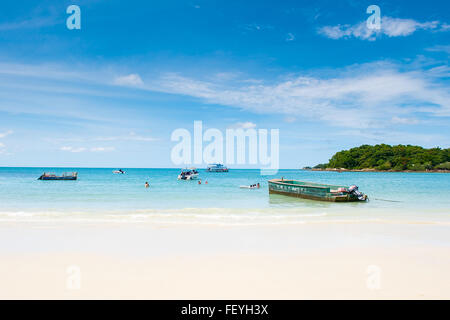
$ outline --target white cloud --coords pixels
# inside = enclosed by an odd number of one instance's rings
[[[381,30],[367,28],[366,20],[354,25],[347,25],[326,26],[319,28],[318,32],[323,35],[331,39],[352,38],[352,37],[364,40],[374,40],[378,37],[384,35],[391,37],[408,36],[418,30],[438,30],[438,28],[443,29],[446,24],[442,24],[438,21],[425,22],[421,23],[411,19],[403,19],[384,16],[381,20]]]
[[[167,73],[157,77],[150,77],[151,81],[138,88],[148,91],[153,91],[184,95],[200,99],[203,103],[210,103],[233,107],[255,113],[276,114],[295,118],[299,121],[306,120],[322,121],[335,126],[366,128],[391,126],[393,117],[404,118],[422,117],[418,113],[428,116],[450,117],[450,93],[448,81],[443,80],[449,69],[444,65],[430,69],[422,70],[422,66],[415,64],[409,66],[390,64],[383,61],[369,64],[352,66],[341,70],[333,70],[333,75],[322,76],[319,70],[315,73],[291,75],[266,80],[247,77],[242,73],[217,77],[217,72],[210,75],[202,73],[202,78],[187,77],[176,73]],[[132,133],[128,135],[109,137],[98,137],[96,141],[154,141],[158,139]],[[94,77],[91,83],[111,84],[104,72],[92,73],[79,71],[77,79],[89,79]],[[23,72],[30,72],[37,77],[39,69],[31,69],[24,65],[4,68],[7,73],[15,74]],[[59,67],[58,72],[45,75],[59,79],[64,74],[70,78],[70,72]],[[418,71],[403,71],[412,67]],[[0,73],[3,71],[0,63]]]
[[[139,135],[134,132],[131,132],[127,135],[121,136],[101,137],[95,139],[95,140],[102,141],[116,141],[120,140],[129,141],[148,141],[146,142],[152,141],[156,141],[159,139],[153,137],[143,136]]]
[[[110,152],[115,151],[115,148],[113,147],[95,147],[90,149],[91,152]]]
[[[255,123],[246,121],[248,122],[239,122],[232,126],[231,127],[231,128],[238,129],[244,129],[244,130],[248,129],[252,129],[256,128],[257,125]]]
[[[441,25],[440,31],[449,31],[450,29],[450,24],[444,23]]]
[[[436,29],[440,23],[437,21],[427,22],[421,23],[411,19],[401,19],[397,18],[383,17],[381,25],[381,31],[390,37],[407,36],[413,33],[417,30],[423,30]]]
[[[5,147],[6,149],[6,147],[4,143],[0,142],[0,154],[7,154]],[[5,137],[13,133],[13,131],[12,130],[8,130],[8,131],[0,133],[0,139]]]
[[[295,35],[291,33],[288,33],[286,36],[285,40],[288,42],[296,40],[295,39]]]
[[[394,116],[391,121],[392,123],[397,124],[411,125],[418,124],[420,121],[418,119],[410,118],[406,118]]]
[[[269,25],[265,25],[254,23],[250,24],[246,24],[241,26],[241,27],[244,31],[244,33],[251,32],[256,32],[268,30],[273,30],[274,28],[273,26]]]
[[[7,22],[0,24],[0,31],[9,31],[21,29],[33,29],[55,25],[59,21],[54,17],[48,17],[40,18],[42,17],[37,17],[31,19],[13,22]]]
[[[232,80],[237,78],[242,74],[239,72],[219,72],[214,75],[214,78],[218,80]]]
[[[141,78],[138,74],[129,74],[129,75],[117,77],[114,80],[114,84],[124,86],[130,86],[139,87],[143,85],[144,83]]]
[[[1,133],[0,134],[0,138],[3,138],[13,133],[13,132],[12,130],[8,130],[8,131]]]
[[[65,151],[75,153],[83,152],[87,150],[86,148],[82,147],[74,147],[68,146],[64,146],[60,148],[61,151]]]
[[[284,119],[284,121],[288,123],[292,123],[296,121],[296,118],[292,116],[286,116]]]
[[[431,47],[426,49],[427,51],[434,52],[444,52],[448,54],[450,54],[450,45],[436,45],[438,46]]]
[[[357,137],[363,139],[368,143],[385,143],[394,145],[397,144],[412,144],[417,145],[417,144],[426,146],[447,145],[447,140],[445,136],[440,134],[433,134],[413,132],[406,132],[390,130],[361,130],[355,129],[357,130],[347,130],[336,132],[336,137],[340,139],[345,136],[346,137]]]
[[[115,151],[115,148],[113,147],[91,147],[93,148],[78,147],[64,146],[60,148],[61,151],[65,151],[74,153],[87,152],[108,152]]]
[[[55,138],[47,138],[46,140],[57,143],[84,143],[92,141],[142,141],[144,142],[157,141],[160,139],[154,137],[146,136],[139,135],[134,132],[130,132],[129,134],[120,136],[103,136],[90,138],[78,137],[78,136]]]
[[[351,68],[341,71],[334,78],[327,78],[299,75],[286,78],[275,83],[248,84],[236,88],[236,81],[231,82],[227,85],[221,82],[208,82],[189,78],[173,74],[162,77],[158,83],[158,91],[187,95],[201,99],[205,102],[241,108],[245,110],[257,113],[277,113],[299,118],[307,118],[324,121],[335,126],[367,128],[372,127],[383,127],[395,116],[399,117],[416,112],[426,113],[433,116],[450,116],[450,89],[444,85],[436,83],[424,72],[400,72],[395,66],[381,63],[376,63]]]
[[[6,147],[5,144],[4,144],[0,142],[0,155],[11,155],[6,151]]]

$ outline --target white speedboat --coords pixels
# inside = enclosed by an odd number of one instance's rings
[[[121,169],[117,170],[114,170],[113,173],[116,174],[126,174],[124,173],[126,172]]]
[[[260,184],[258,182],[257,184],[249,185],[250,186],[245,185],[241,185],[240,188],[243,189],[258,189],[260,188]]]
[[[191,169],[186,169],[182,170],[178,177],[178,180],[193,180],[198,179],[199,174],[196,168],[189,168]]]

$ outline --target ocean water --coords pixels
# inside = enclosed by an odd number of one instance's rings
[[[288,224],[334,222],[348,223],[366,221],[393,223],[400,221],[414,223],[450,223],[450,174],[440,173],[319,172],[299,170],[280,170],[276,176],[261,176],[259,170],[234,169],[227,173],[210,173],[200,169],[201,186],[195,181],[177,181],[178,169],[125,169],[126,175],[113,174],[111,168],[0,168],[0,222],[68,222],[75,221],[109,223],[168,223],[241,225],[266,224]],[[269,195],[267,180],[274,178],[292,179],[331,184],[348,185],[357,184],[361,192],[367,193],[371,201],[364,203],[331,203],[293,198],[280,195]],[[77,181],[40,181],[36,179],[45,171],[58,173],[76,171],[79,177]],[[260,182],[261,189],[240,189],[239,185],[248,185]],[[150,189],[143,186],[147,180],[150,184]]]

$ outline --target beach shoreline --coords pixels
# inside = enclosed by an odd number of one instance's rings
[[[260,227],[227,227],[171,225],[136,225],[64,224],[58,223],[43,225],[16,223],[6,225],[0,224],[2,244],[0,248],[0,298],[7,299],[256,299],[450,299],[450,279],[447,275],[450,265],[449,225],[415,224],[333,223]],[[79,287],[72,288],[74,280],[79,280]]]
[[[22,298],[29,299],[269,299],[450,299],[450,285],[447,273],[450,268],[450,203],[447,195],[450,185],[446,175],[407,174],[310,172],[297,170],[280,170],[278,176],[297,180],[339,185],[358,185],[361,191],[369,195],[370,201],[361,203],[330,203],[269,194],[266,179],[258,170],[232,170],[224,175],[202,173],[202,178],[209,182],[200,184],[177,180],[177,170],[143,169],[128,169],[125,175],[115,175],[108,169],[76,169],[80,179],[70,182],[46,182],[35,180],[41,174],[41,169],[1,168],[0,183],[5,191],[0,195],[0,297],[4,299]],[[246,190],[238,186],[261,183],[262,189]],[[145,189],[144,181],[149,181],[150,187]]]

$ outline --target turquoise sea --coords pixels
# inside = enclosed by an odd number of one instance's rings
[[[127,173],[123,175],[112,174],[113,168],[0,168],[0,222],[34,222],[77,221],[115,223],[142,223],[147,222],[203,224],[287,224],[334,221],[340,222],[369,221],[391,222],[406,221],[413,223],[450,223],[450,174],[439,173],[316,172],[300,170],[280,170],[276,176],[261,176],[259,170],[232,169],[227,173],[209,173],[200,168],[201,186],[195,181],[177,181],[178,169],[124,169]],[[330,203],[299,199],[278,195],[268,195],[267,179],[282,178],[332,184],[347,185],[356,184],[362,192],[368,194],[370,201],[366,203]],[[78,181],[40,181],[36,179],[44,172],[64,173],[78,171]],[[249,185],[260,182],[261,190],[240,189],[239,185]],[[150,189],[143,186],[147,180],[150,184]]]

